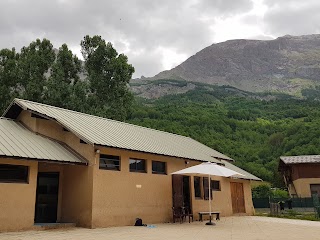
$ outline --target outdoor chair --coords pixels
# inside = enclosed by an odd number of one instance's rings
[[[183,215],[182,208],[180,207],[172,207],[173,217],[173,223],[175,223],[176,219],[179,219],[180,223],[182,223],[184,218],[184,213]]]
[[[185,220],[188,216],[188,220],[190,224],[190,220],[191,218],[193,223],[193,213],[192,213],[190,208],[188,207],[182,207],[182,213]]]

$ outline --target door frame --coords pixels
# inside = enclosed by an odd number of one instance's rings
[[[245,200],[243,183],[239,182],[230,182],[230,186],[231,200],[232,210],[233,214],[239,214],[246,213],[246,207]],[[239,196],[243,198],[239,200]],[[236,195],[237,199],[234,198]],[[241,195],[238,194],[241,192]],[[241,204],[242,206],[238,205]]]
[[[182,207],[182,205],[185,205],[184,200],[185,196],[184,189],[184,180],[187,176],[188,180],[189,190],[189,197],[188,195],[189,201],[189,206],[188,206],[192,212],[192,192],[191,185],[192,187],[191,181],[191,177],[186,175],[172,175],[172,206],[175,207]],[[181,206],[174,206],[176,205],[175,192],[176,188],[181,188],[177,190],[181,192],[181,197],[180,195],[181,201]],[[174,186],[174,183],[178,181],[177,179],[181,179],[179,181],[180,185],[178,186]],[[176,181],[173,179],[176,178]]]
[[[58,220],[59,205],[60,189],[60,179],[61,175],[60,172],[57,171],[53,172],[49,172],[43,171],[45,172],[38,172],[37,178],[36,193],[35,205],[34,218],[34,223],[43,223],[41,222],[42,221],[38,222],[37,217],[37,213],[38,209],[37,207],[39,203],[38,202],[38,197],[39,191],[38,193],[39,179],[39,175],[41,178],[41,174],[43,176],[54,176],[58,181],[56,199],[56,212],[55,221],[51,222],[43,222],[46,223],[56,223]]]

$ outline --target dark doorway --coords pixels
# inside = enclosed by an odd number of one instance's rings
[[[172,175],[172,181],[173,199],[173,207],[175,208],[182,207],[183,205],[183,176],[181,175]]]
[[[183,200],[184,207],[189,208],[191,211],[191,207],[190,192],[190,177],[188,176],[183,176],[183,198],[184,202]]]
[[[172,179],[173,199],[173,207],[177,208],[182,207],[186,207],[190,209],[191,209],[190,189],[190,177],[188,176],[176,175],[172,175]]]
[[[59,188],[59,173],[47,173],[49,172],[42,173],[38,173],[37,186],[36,196],[35,217],[35,223],[55,223],[57,220],[58,194]]]

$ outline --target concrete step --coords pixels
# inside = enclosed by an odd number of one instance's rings
[[[74,223],[35,223],[34,225],[35,229],[42,230],[60,229],[71,228],[75,228],[76,226],[76,224]]]

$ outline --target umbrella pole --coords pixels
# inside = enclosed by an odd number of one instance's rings
[[[211,179],[210,177],[212,176],[208,175],[208,184],[209,190],[208,188],[209,196],[209,202],[208,200],[209,204],[209,220],[210,218],[209,222],[206,223],[206,225],[214,225],[216,224],[212,222],[211,206]]]

